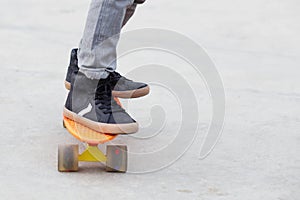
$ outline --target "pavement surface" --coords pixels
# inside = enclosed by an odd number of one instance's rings
[[[199,158],[200,147],[210,123],[211,110],[206,106],[211,104],[204,85],[199,83],[204,92],[199,92],[202,109],[199,135],[183,156],[170,166],[151,173],[135,173],[119,174],[105,173],[103,165],[82,163],[79,173],[57,173],[57,144],[79,143],[62,128],[62,110],[67,92],[64,88],[63,83],[71,47],[76,47],[82,34],[89,1],[67,0],[12,0],[1,2],[0,13],[0,58],[1,62],[0,85],[0,124],[1,128],[0,153],[0,168],[2,172],[0,176],[0,199],[7,199],[177,199],[276,200],[298,200],[300,196],[300,134],[300,68],[300,33],[299,18],[300,2],[296,0],[246,0],[210,1],[198,0],[174,1],[170,0],[158,1],[149,1],[138,9],[135,16],[123,30],[128,31],[146,27],[163,28],[175,31],[187,36],[205,48],[208,54],[214,61],[223,81],[226,97],[226,119],[221,138],[212,153],[204,160]],[[145,98],[133,101],[130,113],[145,126],[144,131],[152,132],[147,127],[150,116],[148,109],[151,101],[158,100],[170,106],[170,98],[154,86],[151,95]],[[152,151],[154,147],[168,141],[180,120],[175,114],[169,116],[165,131],[169,136],[138,143],[134,138],[121,137],[115,142],[127,144],[131,149],[142,152]],[[126,73],[134,61],[125,58],[120,64],[120,71]],[[130,159],[130,170],[144,164]],[[175,60],[168,63],[180,70]],[[160,158],[148,162],[159,164]]]

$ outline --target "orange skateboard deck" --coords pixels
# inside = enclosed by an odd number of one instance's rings
[[[117,135],[112,135],[98,132],[91,129],[80,124],[75,122],[72,120],[68,118],[64,117],[63,121],[64,123],[64,125],[70,134],[72,135],[77,139],[90,145],[96,145],[105,143],[114,139]]]

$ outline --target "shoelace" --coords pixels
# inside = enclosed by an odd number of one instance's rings
[[[108,113],[123,111],[123,108],[120,107],[113,98],[111,92],[111,88],[108,80],[105,80],[97,86],[95,102],[99,109],[103,111],[104,114],[110,114]],[[113,107],[113,111],[112,109]]]

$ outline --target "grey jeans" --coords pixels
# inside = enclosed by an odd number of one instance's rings
[[[92,0],[90,6],[83,36],[79,45],[78,60],[78,64],[81,72],[82,72],[88,77],[92,79],[99,79],[108,77],[108,71],[115,71],[117,64],[116,48],[119,40],[119,36],[122,26],[126,24],[129,19],[133,14],[136,7],[134,0]]]

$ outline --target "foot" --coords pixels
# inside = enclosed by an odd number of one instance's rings
[[[114,97],[127,98],[136,98],[141,97],[147,95],[150,91],[150,87],[146,84],[145,83],[135,82],[124,77],[119,74],[120,73],[114,72],[110,72],[108,79],[109,79],[110,86],[112,89],[112,94]],[[79,70],[78,65],[78,60],[77,55],[78,49],[73,49],[71,52],[71,56],[70,63],[68,68],[67,75],[65,81],[65,86],[69,91],[71,87],[71,83],[72,75],[76,75]]]
[[[115,100],[112,96],[112,92],[109,79],[97,80],[92,80],[88,78],[81,72],[77,72],[77,75],[72,77],[72,86],[68,95],[63,114],[66,117],[89,128],[98,132],[106,133],[111,134],[127,134],[134,133],[138,131],[138,125],[135,120],[130,117],[126,112]]]

